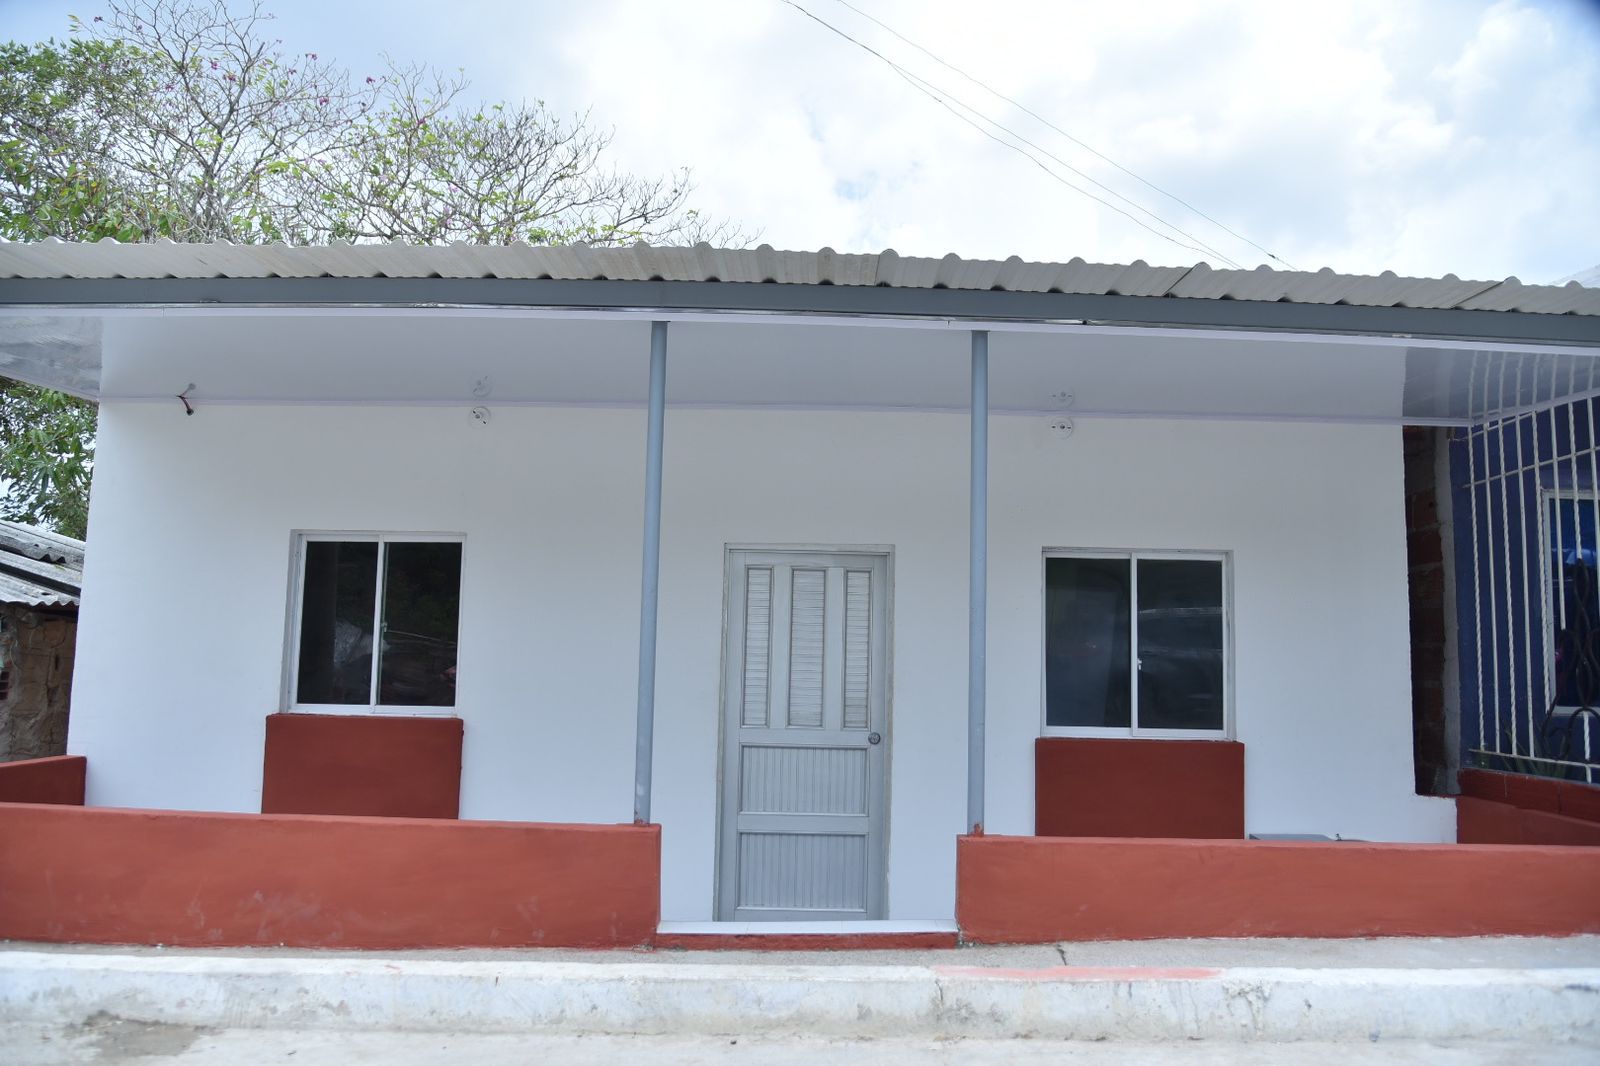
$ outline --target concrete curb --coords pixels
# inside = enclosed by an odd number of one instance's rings
[[[816,1036],[1041,1037],[1089,1040],[1508,1040],[1600,1043],[1600,969],[1054,969],[1018,970],[972,967],[444,961],[384,958],[138,956],[19,952],[0,953],[0,1021],[69,1025],[100,1012],[133,1020],[214,1027],[432,1031],[746,1034],[801,1032]]]

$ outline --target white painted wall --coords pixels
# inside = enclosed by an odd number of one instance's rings
[[[642,480],[642,411],[501,408],[486,428],[453,408],[204,407],[188,418],[175,405],[109,404],[103,408],[69,748],[89,757],[91,804],[257,811],[265,715],[279,707],[293,529],[461,532],[466,538],[458,700],[465,727],[462,817],[620,822],[630,819]],[[1362,426],[1081,419],[1070,441],[1055,440],[1038,418],[993,420],[987,829],[1001,834],[1032,832],[1032,743],[1040,727],[1040,551],[1047,546],[1230,550],[1233,554],[1237,734],[1247,746],[1247,829],[1401,840],[1450,840],[1454,805],[1412,795],[1406,579],[1399,429]],[[964,819],[967,421],[945,414],[670,410],[668,414],[654,815],[664,826],[663,917],[688,921],[712,916],[723,557],[725,543],[893,545],[890,916],[901,920],[952,915],[955,839]]]

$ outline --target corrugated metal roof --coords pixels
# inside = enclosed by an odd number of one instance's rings
[[[938,259],[901,256],[892,250],[863,254],[777,250],[766,244],[753,249],[721,249],[702,244],[691,247],[488,246],[480,245],[336,244],[320,246],[149,243],[123,244],[109,240],[83,245],[52,239],[36,243],[0,243],[0,279],[141,278],[468,278],[719,282],[993,290],[1391,307],[1511,311],[1536,314],[1600,316],[1600,290],[1573,283],[1562,286],[1524,285],[1514,277],[1498,281],[1401,277],[1389,272],[1374,276],[1338,274],[1332,271],[1218,270],[1203,263],[1187,267],[1089,263],[1076,258],[1066,262],[1026,262],[1016,256],[1003,260],[966,260],[951,254]]]
[[[0,603],[55,607],[78,606],[81,589],[84,549],[82,541],[26,524],[0,521]]]

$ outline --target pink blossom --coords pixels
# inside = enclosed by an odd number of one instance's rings
[[[316,61],[318,57],[317,53],[311,52],[306,54],[311,60]]]
[[[367,84],[374,84],[376,80],[373,76],[367,76],[365,80]]]
[[[213,71],[219,69],[219,62],[213,58],[210,62],[210,66]]]
[[[329,102],[329,98],[325,96],[319,98],[318,103],[321,105],[327,105]]]

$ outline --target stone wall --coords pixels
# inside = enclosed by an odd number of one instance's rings
[[[55,611],[0,604],[0,761],[39,758],[65,754],[77,621],[75,611]]]

